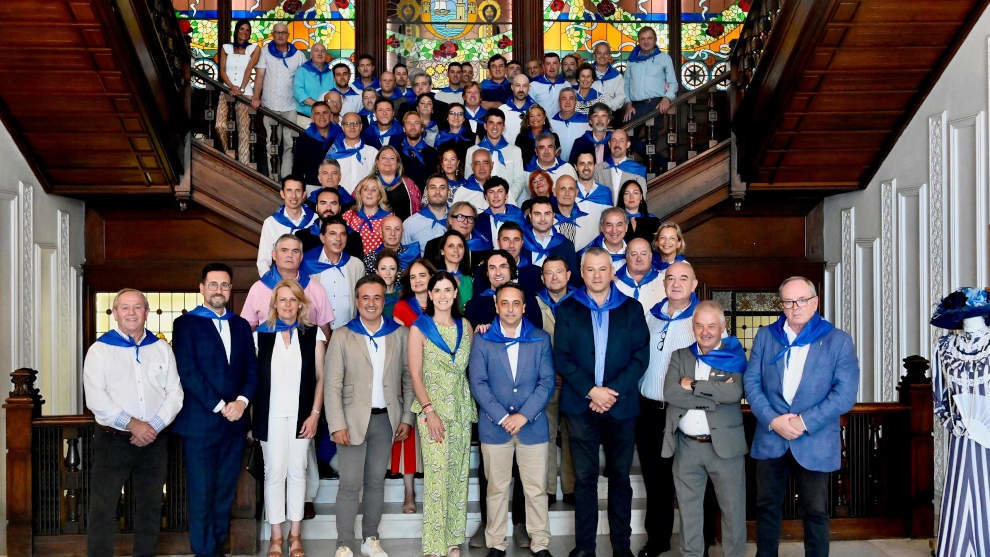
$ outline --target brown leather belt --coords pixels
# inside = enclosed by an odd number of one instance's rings
[[[705,435],[695,436],[686,434],[681,431],[681,435],[687,439],[702,443],[711,443],[712,441],[711,435]]]

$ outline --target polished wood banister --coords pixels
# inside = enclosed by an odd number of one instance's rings
[[[252,101],[249,97],[242,95],[231,95],[229,87],[225,84],[212,78],[208,75],[200,70],[193,68],[191,72],[195,80],[201,81],[213,88],[219,90],[233,98],[237,102],[243,104],[250,105]],[[281,125],[286,126],[297,132],[302,132],[304,129],[294,122],[284,118],[283,116],[264,107],[265,106],[261,106],[255,110],[256,112],[276,121]]]
[[[727,72],[716,78],[709,80],[695,89],[677,95],[670,105],[669,112],[684,104],[688,103],[690,99],[700,97],[701,94],[708,93],[710,89],[729,80],[731,74]],[[647,122],[656,118],[662,115],[659,110],[655,109],[646,114],[635,118],[623,123],[622,128],[628,131],[646,124]]]
[[[74,426],[83,425],[96,422],[92,415],[86,414],[81,415],[70,415],[44,416],[33,419],[31,423],[32,427],[47,426]]]

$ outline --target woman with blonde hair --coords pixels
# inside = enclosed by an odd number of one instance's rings
[[[388,204],[395,215],[404,221],[411,215],[421,210],[422,195],[418,186],[408,177],[403,175],[404,171],[399,150],[389,144],[381,148],[375,159],[372,175],[379,181],[385,191]]]
[[[268,318],[255,331],[255,342],[258,355],[258,387],[252,402],[253,414],[252,436],[261,442],[265,466],[264,494],[266,517],[271,526],[269,557],[281,557],[283,550],[283,523],[287,520],[291,523],[288,537],[290,557],[304,557],[300,533],[304,510],[306,483],[307,453],[316,433],[323,402],[323,363],[326,337],[320,329],[308,320],[308,311],[311,303],[296,280],[281,280],[273,289]]]
[[[653,243],[654,251],[652,259],[653,267],[661,272],[660,279],[662,280],[667,267],[676,262],[686,260],[684,253],[686,245],[681,228],[676,222],[666,221],[659,225]]]
[[[363,257],[375,251],[383,244],[382,233],[382,226],[384,218],[392,214],[388,202],[385,188],[376,176],[372,175],[364,178],[359,181],[353,193],[356,202],[354,207],[343,213],[342,217],[350,229],[359,233],[363,246]]]

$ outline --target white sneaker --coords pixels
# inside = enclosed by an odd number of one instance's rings
[[[349,547],[345,546],[339,546],[336,550],[334,557],[353,557],[353,552]]]
[[[361,554],[367,557],[388,557],[388,555],[383,549],[379,540],[375,537],[367,537],[361,545]]]

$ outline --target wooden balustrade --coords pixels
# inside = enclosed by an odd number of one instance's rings
[[[91,415],[40,416],[42,401],[33,384],[38,372],[20,368],[11,374],[13,389],[5,404],[8,451],[7,458],[7,555],[14,557],[34,555],[57,556],[86,555],[87,507],[91,483],[100,479],[89,476],[92,459],[92,437],[96,422]],[[162,518],[158,552],[164,554],[189,553],[185,471],[181,438],[169,435],[167,472],[161,500]],[[236,554],[253,554],[257,549],[258,528],[257,503],[260,486],[248,473],[241,472],[231,518],[230,551]],[[129,479],[123,487],[116,515],[120,532],[116,538],[115,554],[130,554],[132,546],[132,516],[137,505],[156,504],[151,501],[136,501]]]

